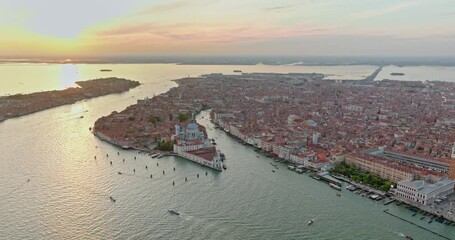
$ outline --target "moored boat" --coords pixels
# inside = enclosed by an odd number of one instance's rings
[[[180,215],[180,212],[176,211],[178,210],[172,209],[168,209],[168,212],[175,215]]]
[[[341,187],[335,184],[331,183],[329,183],[329,186],[337,190],[341,191]]]

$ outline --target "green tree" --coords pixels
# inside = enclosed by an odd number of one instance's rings
[[[183,113],[179,113],[178,118],[180,122],[184,122],[188,120],[189,118],[188,114]]]

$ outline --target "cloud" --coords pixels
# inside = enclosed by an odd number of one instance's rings
[[[401,11],[401,10],[421,5],[425,3],[427,1],[411,1],[409,2],[399,3],[394,5],[388,6],[380,9],[376,9],[362,12],[354,16],[354,19],[358,20],[370,18],[374,17],[378,17],[392,13]]]
[[[279,11],[289,9],[293,7],[293,5],[291,4],[287,5],[284,5],[272,7],[266,8],[264,8],[264,10],[269,11]]]
[[[298,24],[284,27],[251,25],[247,24],[240,25],[236,24],[232,25],[210,24],[201,25],[197,23],[186,22],[186,23],[165,24],[153,23],[120,26],[115,28],[99,32],[98,37],[105,39],[113,39],[131,41],[131,39],[138,41],[184,41],[204,43],[221,43],[247,41],[258,41],[281,38],[316,35],[324,34],[330,31],[331,27],[324,27],[310,26],[303,24]]]
[[[142,11],[138,12],[137,15],[144,15],[157,14],[166,12],[194,6],[208,4],[215,1],[216,0],[190,0],[192,1],[186,0],[176,0],[174,1],[157,5],[151,7]]]

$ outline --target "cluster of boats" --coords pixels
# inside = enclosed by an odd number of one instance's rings
[[[301,174],[307,171],[306,167],[305,169],[303,165],[293,166],[294,165],[289,165],[288,168],[289,170],[294,171],[300,174]]]
[[[346,189],[354,193],[363,197],[367,197],[373,200],[379,201],[380,200],[384,199],[385,197],[381,195],[374,192],[372,192],[368,190],[362,189],[354,185],[350,185],[346,187]]]

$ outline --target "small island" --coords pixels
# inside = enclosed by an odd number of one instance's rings
[[[64,89],[66,90],[60,90],[40,92],[28,94],[18,94],[10,96],[6,96],[0,97],[0,122],[8,119],[22,116],[55,107],[67,104],[71,104],[81,100],[87,99],[110,94],[125,92],[132,88],[139,86],[140,82],[120,78],[116,78],[104,78],[85,81],[79,81],[75,83],[80,87]]]

